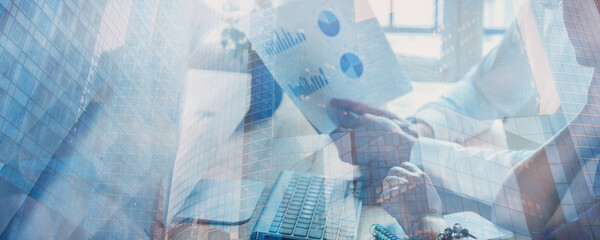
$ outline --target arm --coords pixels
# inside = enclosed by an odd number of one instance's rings
[[[503,149],[487,149],[471,147],[467,148],[455,143],[426,138],[419,138],[413,145],[410,156],[411,158],[410,162],[422,168],[431,179],[435,186],[441,188],[477,199],[486,202],[491,203],[495,194],[500,188],[505,176],[513,166],[531,153],[531,151],[510,151]]]
[[[510,191],[518,193],[512,196],[522,209],[521,212],[524,216],[528,230],[533,234],[538,233],[543,233],[549,229],[553,229],[566,221],[561,205],[561,200],[569,191],[568,185],[575,182],[585,183],[585,179],[581,179],[581,166],[573,140],[572,129],[569,125],[548,142],[529,157],[521,162],[511,169],[502,186],[504,191],[499,191],[495,201],[495,206],[500,206]]]
[[[415,116],[417,123],[421,122],[430,127],[431,135],[420,135],[460,143],[470,137],[478,135],[488,129],[479,121],[499,119],[524,115],[538,114],[538,107],[535,101],[536,91],[532,74],[528,62],[528,58],[524,51],[517,24],[513,24],[507,31],[499,45],[488,53],[481,62],[474,67],[452,90],[434,102],[427,104],[418,111]]]

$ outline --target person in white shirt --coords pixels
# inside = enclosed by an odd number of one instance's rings
[[[330,104],[337,109],[337,118],[343,128],[332,134],[332,138],[336,138],[340,132],[344,133],[352,129],[355,134],[356,163],[362,171],[362,180],[370,185],[364,196],[365,203],[370,204],[377,199],[381,191],[381,182],[390,168],[406,161],[412,162],[420,166],[423,164],[421,153],[438,153],[435,163],[440,166],[452,166],[467,155],[502,164],[506,172],[517,160],[522,158],[522,153],[516,152],[500,157],[493,152],[478,151],[474,148],[468,151],[462,146],[468,139],[489,130],[490,125],[480,120],[501,119],[538,111],[536,100],[537,94],[528,58],[524,49],[517,24],[513,24],[507,31],[499,45],[488,53],[482,61],[477,65],[448,93],[436,101],[427,104],[416,113],[411,123],[397,117],[392,113],[372,108],[363,104],[334,98]],[[408,134],[394,135],[396,128]],[[392,137],[398,138],[391,142],[384,139]],[[442,176],[432,172],[433,178]],[[410,135],[412,139],[404,139]],[[491,200],[489,195],[487,201]]]
[[[569,122],[562,112],[547,116],[537,116],[545,101],[539,98],[539,90],[530,66],[531,56],[528,56],[519,25],[515,23],[507,30],[501,42],[478,64],[449,92],[439,99],[419,109],[410,123],[389,112],[376,109],[359,103],[334,98],[330,104],[337,109],[337,118],[341,125],[340,131],[332,133],[332,139],[338,138],[340,132],[353,131],[355,140],[353,145],[357,156],[353,163],[358,165],[362,173],[360,178],[366,187],[364,198],[366,204],[375,204],[382,188],[381,182],[391,167],[399,165],[403,162],[408,161],[418,166],[429,175],[435,186],[488,204],[492,202],[494,193],[499,189],[505,175],[511,167],[531,154],[535,148],[509,152],[504,144],[493,142],[497,139],[478,139],[480,134],[490,130],[491,124],[486,120],[518,118],[524,116],[535,116],[538,125],[532,127],[541,128],[545,135],[539,144],[553,136]],[[541,3],[546,11],[535,11],[536,19],[542,19],[542,23],[537,23],[543,32],[557,31],[564,36],[561,40],[568,43],[559,9],[559,1],[549,1]],[[542,39],[543,43],[553,44],[552,57],[568,54],[572,50],[572,46],[556,46],[557,39]],[[477,191],[473,188],[460,187],[460,181],[470,184],[483,180],[488,186],[482,191]],[[465,148],[465,143],[472,139],[491,142],[492,148],[479,148],[476,143]],[[392,122],[402,130],[399,134],[389,134],[395,131]],[[474,175],[485,176],[474,180]],[[471,163],[479,167],[471,169]],[[389,131],[382,131],[386,126]],[[538,61],[547,59],[532,59]],[[576,72],[580,69],[570,70]]]
[[[600,166],[597,160],[600,155],[600,108],[597,104],[600,91],[600,0],[563,0],[562,11],[565,26],[579,64],[594,69],[590,85],[585,92],[572,91],[571,95],[582,95],[587,97],[586,103],[560,132],[541,147],[526,154],[526,158],[515,165],[507,174],[494,200],[494,221],[502,226],[509,227],[520,237],[531,237],[537,239],[597,239],[600,235],[600,225],[597,221],[600,217]],[[382,195],[386,210],[396,218],[410,236],[423,236],[434,237],[448,225],[442,217],[441,201],[428,175],[413,164],[407,162],[390,170],[389,175],[384,181],[385,189]],[[509,150],[497,154],[510,154]],[[422,200],[417,204],[410,200]]]

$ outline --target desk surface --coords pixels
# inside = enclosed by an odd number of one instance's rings
[[[358,239],[376,239],[369,234],[369,230],[372,224],[393,222],[397,220],[390,215],[380,206],[371,207],[363,206],[363,211],[362,209],[361,214],[358,232]]]
[[[279,108],[274,114],[273,120],[272,153],[270,164],[271,179],[266,181],[267,187],[271,187],[275,182],[280,171],[284,170],[307,171],[330,177],[350,177],[356,174],[355,169],[350,165],[341,161],[336,145],[332,143],[328,135],[318,135],[310,124],[285,94]],[[171,229],[170,239],[187,239],[191,237],[195,239],[246,239],[253,228],[253,224],[247,224],[231,226],[199,224],[195,223]],[[450,88],[450,84],[413,83],[415,90],[413,94],[408,94],[394,101],[388,105],[388,109],[405,114],[411,114],[419,106],[414,105],[435,99]],[[363,206],[359,224],[358,239],[373,239],[368,232],[371,224],[395,222],[394,218],[384,211],[382,207]],[[254,212],[253,219],[259,218],[261,207]],[[222,173],[230,170],[223,168],[212,171]],[[436,92],[432,91],[434,85]],[[233,140],[230,144],[236,144]],[[427,93],[427,97],[422,96]]]

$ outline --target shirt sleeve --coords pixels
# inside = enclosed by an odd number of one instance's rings
[[[505,176],[513,166],[534,152],[535,151],[512,151],[504,149],[488,149],[472,147],[465,148],[459,144],[427,138],[419,138],[412,147],[411,152],[410,162],[420,167],[431,179],[435,186],[447,190],[465,195],[480,200],[491,203],[496,193],[503,184]]]
[[[475,66],[446,94],[437,100],[422,107],[415,116],[416,121],[421,121],[431,126],[436,139],[462,142],[467,138],[475,136],[489,128],[489,124],[478,124],[476,121],[501,119],[508,117],[530,116],[538,113],[537,93],[528,58],[522,42],[517,24],[512,24],[497,47],[491,50],[480,63]]]

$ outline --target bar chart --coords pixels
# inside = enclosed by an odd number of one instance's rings
[[[298,99],[302,96],[308,96],[329,84],[329,82],[322,69],[323,68],[319,68],[319,74],[313,75],[308,78],[303,76],[299,78],[298,85],[294,87],[290,84],[287,85]]]
[[[273,40],[267,41],[265,44],[265,50],[267,54],[271,57],[277,54],[295,46],[307,40],[306,39],[305,34],[301,32],[297,32],[294,34],[287,31],[283,28],[281,28],[280,31],[275,30]]]

